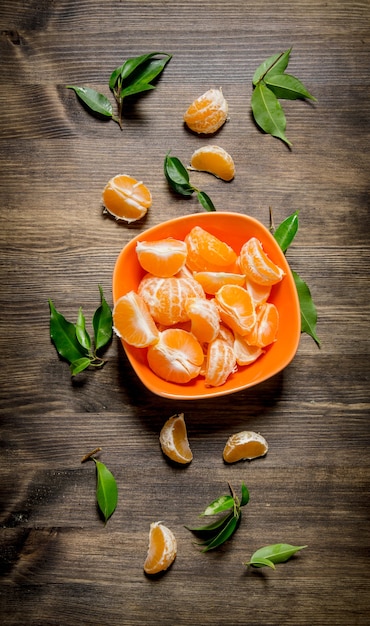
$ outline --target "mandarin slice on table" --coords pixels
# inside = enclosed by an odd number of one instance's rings
[[[276,340],[279,324],[279,315],[277,307],[272,303],[267,302],[259,306],[256,311],[256,322],[250,334],[246,338],[249,344],[253,346],[264,347],[268,346]]]
[[[170,237],[165,239],[154,241],[139,241],[136,246],[136,251],[139,262],[143,269],[152,274],[159,277],[169,277],[179,272],[185,263],[187,254],[187,247],[184,241]]]
[[[234,250],[227,243],[222,241],[217,237],[199,226],[194,226],[186,236],[185,240],[187,247],[187,258],[186,265],[192,271],[227,271],[228,268],[235,266],[237,260],[237,256]]]
[[[243,431],[232,435],[228,439],[223,452],[223,458],[226,463],[233,463],[242,460],[249,460],[266,455],[268,448],[267,442],[263,436],[252,431]]]
[[[189,278],[184,275],[164,278],[157,277],[150,274],[146,274],[139,283],[138,289],[138,293],[146,303],[153,318],[157,323],[166,326],[171,326],[180,323],[190,320],[185,308],[186,299],[190,297],[206,297],[200,284],[193,279]]]
[[[207,172],[227,182],[232,180],[235,175],[235,167],[234,162],[230,154],[225,150],[218,146],[213,145],[209,146],[204,146],[198,149],[192,154],[190,162],[190,168],[194,170]]]
[[[238,285],[224,285],[215,293],[215,298],[219,308],[220,316],[223,322],[235,332],[237,332],[243,336],[250,333],[256,321],[256,316],[255,307],[252,298],[246,289]]]
[[[241,248],[239,259],[241,270],[249,279],[258,284],[265,285],[272,285],[280,282],[286,273],[270,259],[263,249],[262,244],[257,238],[252,237]]]
[[[220,319],[218,309],[214,301],[199,297],[197,298],[188,298],[185,305],[186,311],[191,321],[191,331],[200,342],[208,343],[213,340],[218,336],[220,327]]]
[[[236,370],[236,360],[233,348],[228,342],[220,338],[216,338],[215,340],[209,343],[207,351],[205,375],[205,386],[219,386],[224,384],[231,373]]]
[[[236,284],[242,286],[245,284],[245,275],[231,272],[200,271],[193,273],[194,279],[198,281],[201,285],[206,293],[210,295],[214,295],[223,285],[228,284]]]
[[[147,212],[152,203],[152,196],[150,191],[143,183],[128,175],[118,175],[109,180],[102,193],[102,200],[105,210],[118,220],[123,220],[129,223],[141,219]]]
[[[143,566],[145,574],[153,575],[164,571],[168,569],[175,559],[177,552],[177,544],[175,536],[171,530],[160,522],[154,522],[150,525],[149,538],[149,543],[147,555]]]
[[[159,340],[156,344],[149,346],[147,356],[149,366],[156,375],[165,380],[175,383],[183,384],[188,382],[199,375],[204,359],[204,355],[201,345],[193,334],[185,330],[178,328],[166,329],[160,333]]]
[[[228,113],[228,104],[223,94],[221,89],[209,89],[192,103],[184,115],[184,121],[190,130],[199,134],[213,134],[225,123]]]
[[[159,332],[144,300],[135,291],[130,291],[118,299],[113,309],[112,315],[113,317],[113,328],[117,335],[129,344],[139,348],[144,348],[158,341],[159,339]]]
[[[189,445],[185,421],[183,413],[173,416],[168,419],[163,426],[160,432],[160,443],[163,453],[173,461],[182,464],[188,464],[194,459]]]

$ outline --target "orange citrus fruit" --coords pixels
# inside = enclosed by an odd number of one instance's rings
[[[247,279],[245,285],[246,289],[250,294],[256,306],[263,303],[267,301],[270,295],[271,291],[271,285],[261,285],[252,281],[249,279]]]
[[[259,306],[256,311],[256,322],[251,332],[246,338],[249,344],[254,346],[263,347],[275,342],[279,325],[279,314],[276,306],[272,303],[267,302]]]
[[[249,460],[266,455],[268,448],[267,442],[263,436],[252,431],[243,431],[232,435],[228,439],[223,452],[223,459],[228,463],[233,463],[242,460]]]
[[[200,342],[208,343],[216,338],[219,332],[220,324],[220,319],[218,310],[214,300],[207,300],[206,298],[188,298],[185,305],[186,311],[191,321],[191,331]]]
[[[242,286],[245,284],[245,275],[231,272],[198,271],[200,272],[194,272],[194,277],[202,286],[205,292],[210,295],[214,295],[223,285],[228,284],[236,284]]]
[[[244,336],[250,333],[256,321],[256,315],[254,303],[248,291],[239,285],[224,285],[216,292],[215,297],[219,310],[222,321],[234,331]]]
[[[156,241],[139,241],[136,246],[136,252],[140,264],[146,271],[159,277],[169,277],[174,275],[182,268],[185,263],[187,254],[187,247],[184,241],[179,240],[169,237],[170,238]]]
[[[191,463],[193,456],[190,448],[187,435],[187,430],[183,413],[173,416],[168,419],[163,426],[160,432],[160,443],[163,453],[173,461],[183,464]]]
[[[208,345],[206,361],[205,381],[205,385],[210,386],[219,386],[224,384],[231,373],[236,371],[236,360],[233,348],[228,342],[220,338],[217,338]]]
[[[192,154],[190,162],[190,168],[194,170],[202,171],[213,174],[215,176],[227,182],[233,179],[235,175],[235,166],[231,155],[222,148],[218,146],[213,145],[211,146],[205,146],[198,149]]]
[[[228,104],[224,97],[221,89],[209,89],[191,104],[184,115],[184,120],[189,129],[198,134],[213,134],[225,123],[228,113]]]
[[[206,297],[201,285],[191,278],[184,276],[173,276],[165,278],[158,277],[151,274],[146,274],[139,283],[138,290],[138,294],[144,299],[155,322],[166,326],[170,326],[189,320],[185,305],[187,298],[192,297]]]
[[[257,346],[252,346],[247,343],[246,338],[242,336],[235,332],[233,346],[236,359],[238,365],[242,366],[249,365],[252,363],[264,353],[264,351],[261,347]]]
[[[160,522],[154,522],[150,525],[149,538],[149,543],[147,555],[143,566],[145,573],[150,575],[157,574],[168,569],[175,559],[177,552],[177,544],[175,536],[171,530]]]
[[[242,246],[240,253],[240,266],[242,271],[248,278],[256,283],[263,285],[272,285],[278,283],[282,279],[285,274],[285,272],[272,261],[264,251],[261,243],[257,238],[253,237]]]
[[[105,210],[112,215],[118,220],[123,220],[129,223],[140,219],[146,214],[148,209],[152,203],[152,196],[150,191],[143,183],[128,175],[118,175],[109,180],[102,193],[102,200]]]
[[[205,230],[202,227],[196,226],[186,235],[185,240],[187,247],[187,258],[186,265],[192,271],[225,271],[236,263],[237,256],[234,250],[227,244],[214,235]]]
[[[159,340],[159,332],[148,309],[143,299],[135,291],[131,291],[118,299],[113,310],[113,327],[117,335],[129,344],[139,348],[143,348],[156,342]]]
[[[153,345],[149,346],[147,354],[148,363],[153,372],[163,379],[175,383],[186,383],[199,375],[204,359],[203,351],[201,345],[193,334],[185,330],[177,328],[170,328],[161,332],[157,343]]]

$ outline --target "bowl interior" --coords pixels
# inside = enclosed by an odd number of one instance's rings
[[[169,237],[184,239],[187,233],[196,225],[200,226],[227,243],[238,253],[246,240],[253,236],[257,237],[262,243],[265,251],[276,264],[283,268],[286,274],[281,282],[273,286],[269,300],[277,306],[280,320],[277,340],[267,348],[265,353],[251,365],[238,368],[221,387],[205,387],[204,378],[199,377],[184,385],[177,384],[162,380],[151,371],[146,361],[146,350],[133,347],[122,341],[127,356],[134,370],[144,385],[152,392],[163,397],[189,400],[226,395],[253,386],[276,374],[287,366],[294,356],[298,347],[300,335],[300,308],[296,289],[291,271],[283,253],[272,235],[264,225],[252,217],[237,213],[214,212],[193,214],[169,220],[140,233],[127,244],[118,256],[113,273],[113,303],[130,290],[137,290],[138,285],[145,272],[138,262],[136,254],[136,243],[141,240],[151,241]]]

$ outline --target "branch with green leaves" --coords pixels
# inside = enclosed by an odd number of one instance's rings
[[[285,133],[286,127],[286,119],[284,111],[278,99],[296,100],[297,99],[308,99],[316,102],[316,98],[310,94],[301,81],[294,76],[285,72],[288,65],[291,51],[291,47],[288,51],[272,55],[260,65],[255,72],[252,80],[253,86],[253,91],[251,99],[252,112],[257,125],[265,132],[280,139],[290,147],[292,144],[287,138]]]
[[[181,195],[187,197],[191,197],[195,192],[199,202],[204,209],[210,212],[216,210],[214,205],[211,199],[205,192],[198,189],[191,184],[188,172],[184,165],[182,163],[179,158],[173,157],[168,153],[165,158],[164,163],[164,170],[165,176],[172,190]]]
[[[109,87],[113,94],[117,107],[117,115],[113,111],[113,106],[110,100],[104,95],[89,87],[69,85],[66,88],[74,90],[76,94],[83,102],[91,113],[117,122],[122,131],[123,125],[123,102],[126,97],[135,95],[155,88],[152,82],[163,70],[172,57],[172,55],[161,52],[150,53],[127,59],[123,64],[115,69],[111,74],[109,81]],[[159,56],[162,58],[154,58]]]
[[[71,376],[75,376],[90,366],[97,367],[101,367],[106,363],[97,353],[110,342],[113,334],[112,323],[112,312],[104,297],[102,288],[99,285],[101,304],[96,310],[93,316],[92,323],[94,334],[94,340],[93,342],[86,328],[86,322],[82,307],[79,308],[77,319],[75,324],[67,320],[55,307],[51,299],[49,300],[50,314],[50,336],[59,355],[64,359],[70,363]]]
[[[91,460],[95,463],[97,480],[96,493],[97,503],[100,511],[106,523],[115,510],[118,502],[118,488],[115,478],[110,470],[102,462],[95,458],[96,454],[101,451],[101,448],[96,448],[82,458],[81,463]]]

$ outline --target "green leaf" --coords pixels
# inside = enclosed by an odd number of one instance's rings
[[[100,509],[106,522],[116,509],[118,498],[118,492],[116,480],[113,475],[103,463],[92,457],[93,461],[95,462],[97,473],[97,491],[96,489],[97,502]]]
[[[191,527],[185,526],[187,529],[194,533],[206,534],[210,533],[214,534],[214,531],[218,530],[221,527],[225,525],[225,524],[234,513],[233,512],[224,516],[209,524],[202,526],[195,527]]]
[[[254,118],[256,122],[263,131],[275,137],[279,138],[289,146],[292,145],[285,135],[286,121],[284,112],[276,96],[263,82],[259,82],[252,93],[251,105]]]
[[[275,94],[277,98],[293,100],[301,98],[307,98],[316,101],[315,97],[311,95],[299,79],[289,74],[275,74],[271,75],[270,72],[264,79],[266,84]]]
[[[144,92],[145,91],[153,90],[155,88],[153,85],[143,82],[136,82],[131,85],[129,85],[124,89],[122,89],[120,93],[120,97],[122,98]]]
[[[86,325],[85,318],[82,311],[82,306],[79,309],[77,321],[76,326],[76,335],[77,339],[83,348],[89,351],[91,347],[91,340],[89,335],[86,329]]]
[[[283,252],[285,252],[293,241],[298,230],[299,223],[298,218],[299,211],[295,211],[295,212],[286,218],[276,229],[273,234],[275,239],[279,245]]]
[[[75,361],[70,364],[70,368],[71,376],[75,376],[90,366],[92,360],[88,357],[83,357]]]
[[[213,515],[234,507],[234,500],[232,496],[227,495],[223,495],[213,501],[209,504],[201,515],[204,516]]]
[[[212,211],[216,211],[216,209],[210,197],[203,191],[197,191],[197,198],[202,207],[206,210],[210,212]]]
[[[304,332],[310,335],[320,347],[320,341],[317,336],[316,332],[317,312],[308,286],[296,272],[292,271],[293,276],[297,291],[300,305],[301,321],[301,332]]]
[[[98,350],[107,344],[112,338],[113,329],[112,312],[104,297],[102,288],[99,284],[99,288],[101,300],[101,304],[94,313],[92,322],[94,331],[95,350]]]
[[[74,324],[66,320],[64,316],[57,311],[52,301],[49,299],[50,315],[50,335],[57,351],[64,359],[71,363],[77,361],[81,358],[86,356],[86,350],[79,342],[76,335],[76,328]]]
[[[127,85],[122,84],[122,88],[120,92],[121,97],[122,97],[150,89],[154,89],[154,86],[149,84],[163,71],[163,69],[170,59],[169,54],[165,59],[151,59],[139,65],[139,66],[134,73],[130,75]]]
[[[272,566],[268,563],[264,562],[266,560],[273,564],[285,562],[293,556],[297,552],[307,547],[307,545],[301,546],[293,546],[289,544],[281,543],[268,545],[257,550],[252,556],[250,560],[246,565],[251,565],[257,567],[264,565]]]
[[[234,515],[230,517],[228,522],[214,538],[206,542],[206,546],[203,548],[202,552],[206,552],[210,550],[214,549],[220,546],[224,543],[233,535],[237,528],[239,524],[240,518],[240,513],[239,516]]]
[[[66,88],[74,90],[78,97],[95,113],[111,118],[113,114],[113,110],[111,102],[102,94],[90,88],[86,87],[81,87],[69,85]]]
[[[161,60],[162,67],[156,66],[158,70],[150,79],[151,80],[158,74],[162,71],[164,67],[169,61],[173,56],[163,52],[153,52],[127,59],[122,65],[114,70],[111,75],[109,81],[109,87],[113,90],[119,77],[121,84],[125,80],[138,68],[142,65],[145,65],[148,60],[157,55],[163,55],[168,58]],[[148,72],[148,77],[150,76],[150,72]],[[153,66],[152,71],[155,70]]]
[[[189,182],[189,175],[185,167],[177,157],[173,157],[167,154],[164,161],[164,173],[169,184],[174,191],[184,196],[192,196],[194,189]]]
[[[267,75],[271,76],[275,74],[284,72],[287,66],[288,66],[291,48],[284,52],[275,54],[270,57],[263,62],[257,69],[254,74],[252,81],[254,86]]]
[[[255,567],[260,567],[267,566],[275,570],[276,569],[274,563],[270,560],[266,558],[261,558],[259,559],[254,559],[252,564],[251,562],[246,564],[247,565],[252,565]]]
[[[250,498],[248,489],[244,482],[243,482],[241,486],[241,491],[242,495],[240,503],[240,506],[244,506],[249,502],[249,498]]]

